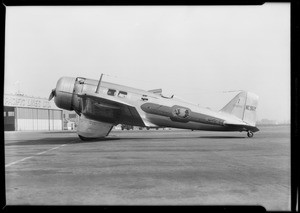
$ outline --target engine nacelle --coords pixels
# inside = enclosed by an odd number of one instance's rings
[[[57,107],[67,110],[73,110],[72,104],[72,100],[73,94],[76,78],[70,77],[61,77],[58,81],[56,86],[55,93],[56,93],[55,96],[54,101]]]

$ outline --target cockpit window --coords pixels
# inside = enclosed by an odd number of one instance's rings
[[[107,93],[108,95],[113,96],[115,95],[116,90],[112,89],[109,89]]]
[[[127,92],[121,91],[119,91],[118,96],[124,98],[127,94]]]
[[[76,80],[77,82],[78,80],[79,84],[83,84],[86,79],[82,77],[77,77]]]

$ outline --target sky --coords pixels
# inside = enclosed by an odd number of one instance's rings
[[[257,110],[257,120],[266,119],[282,121],[290,119],[290,3],[267,3],[261,6],[92,6],[48,6],[7,6],[6,8],[4,94],[13,94],[19,90],[26,95],[47,98],[61,76],[83,77],[97,79],[104,73],[103,80],[147,90],[162,88],[165,95],[172,95],[214,110],[219,110],[224,106],[242,89],[259,95],[259,104]]]

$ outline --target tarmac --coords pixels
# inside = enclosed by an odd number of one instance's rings
[[[259,127],[260,131],[254,134],[254,138],[248,138],[245,132],[212,132],[181,130],[113,130],[106,139],[88,142],[81,141],[75,132],[66,131],[50,132],[5,132],[5,169],[6,201],[7,205],[197,205],[259,205],[264,207],[269,211],[289,211],[291,197],[290,174],[290,126],[267,126]]]

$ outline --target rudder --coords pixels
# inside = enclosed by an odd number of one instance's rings
[[[223,112],[233,115],[247,123],[248,125],[255,126],[256,122],[256,110],[258,103],[258,97],[256,94],[248,92],[242,91],[244,92],[241,92],[232,99],[228,104],[223,107],[220,111]]]
[[[255,126],[256,124],[256,111],[258,104],[258,97],[257,95],[253,93],[247,92],[247,96],[245,108],[243,119],[243,121],[247,123],[252,126]]]

